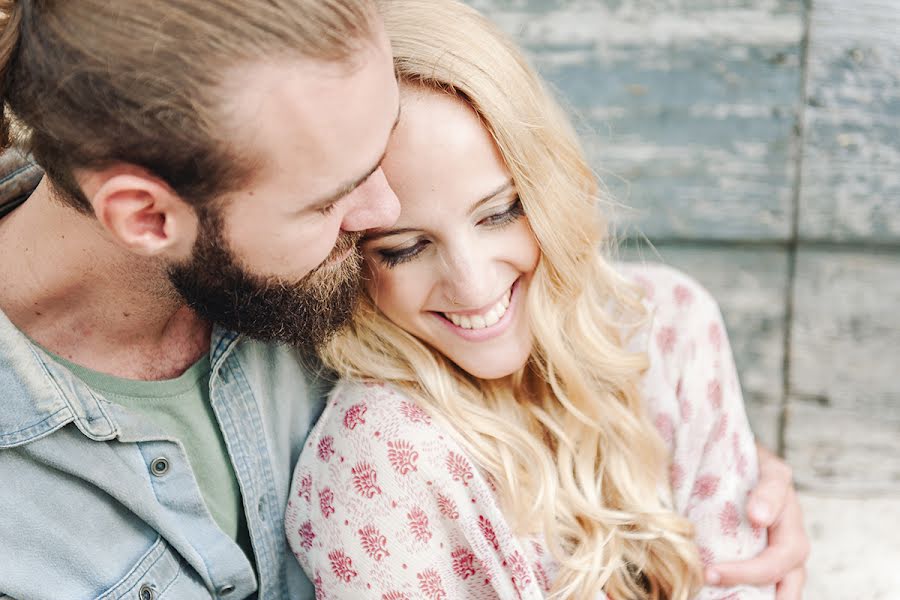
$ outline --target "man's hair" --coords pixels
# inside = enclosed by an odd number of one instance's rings
[[[115,163],[128,163],[147,169],[189,202],[202,204],[245,183],[254,165],[248,151],[226,140],[228,76],[260,61],[306,59],[334,62],[349,61],[363,42],[371,38],[374,7],[370,0],[0,0],[0,145],[7,148],[14,140],[42,166],[59,194],[80,211],[90,211],[90,206],[72,174],[77,169],[100,169]]]

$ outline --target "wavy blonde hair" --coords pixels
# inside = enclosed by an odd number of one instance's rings
[[[344,378],[387,380],[402,389],[448,426],[496,488],[499,501],[518,535],[542,535],[561,567],[551,592],[554,598],[592,598],[601,590],[618,599],[688,599],[700,588],[700,564],[690,524],[668,506],[667,451],[644,412],[637,384],[647,365],[646,355],[625,350],[628,335],[647,323],[640,295],[598,254],[598,247],[605,242],[606,225],[597,210],[598,186],[566,117],[514,44],[476,11],[453,0],[388,0],[381,3],[400,83],[456,95],[472,105],[491,134],[509,170],[541,250],[541,257],[528,292],[527,307],[534,338],[533,350],[525,367],[507,378],[491,381],[475,379],[435,350],[392,323],[365,294],[348,328],[336,336],[322,352],[324,361]]]

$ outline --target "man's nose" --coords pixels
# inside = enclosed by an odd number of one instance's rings
[[[400,213],[400,205],[396,195],[389,185],[380,167],[358,188],[352,194],[353,198],[347,198],[353,203],[348,209],[344,216],[341,226],[344,231],[362,231],[375,228],[389,227],[395,223]]]

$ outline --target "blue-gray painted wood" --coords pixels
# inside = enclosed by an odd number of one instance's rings
[[[629,222],[651,238],[712,239],[787,239],[792,231],[792,183],[795,176],[793,136],[799,102],[803,4],[799,1],[742,2],[719,0],[653,3],[636,1],[524,2],[480,0],[470,2],[488,13],[525,48],[542,74],[554,85],[575,114],[593,165],[618,200],[636,209]]]
[[[900,493],[900,453],[897,448],[900,437],[900,420],[884,417],[876,411],[850,410],[825,406],[799,398],[790,398],[786,417],[785,456],[792,467],[796,483],[800,490],[847,496],[897,498]]]
[[[800,233],[803,238],[815,239],[900,242],[900,2],[893,0],[814,0],[811,18],[803,153],[802,186],[800,192]]]
[[[794,285],[794,317],[791,325],[790,396],[786,412],[785,450],[799,483],[806,488],[820,492],[900,495],[900,315],[900,252],[848,251],[838,248],[800,249]]]
[[[825,249],[801,250],[797,257],[797,271],[794,286],[794,317],[791,330],[790,385],[792,394],[817,400],[822,405],[900,420],[900,253]]]

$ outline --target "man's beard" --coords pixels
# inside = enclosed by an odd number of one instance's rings
[[[191,257],[185,262],[170,267],[168,273],[171,283],[187,304],[202,317],[234,331],[265,342],[284,342],[298,347],[308,353],[317,350],[349,321],[358,298],[362,260],[357,244],[361,234],[353,233],[342,234],[328,258],[318,267],[298,281],[287,281],[274,277],[257,276],[242,267],[224,239],[221,216],[215,208],[199,212],[199,229]],[[348,252],[348,256],[338,264],[332,262]]]

